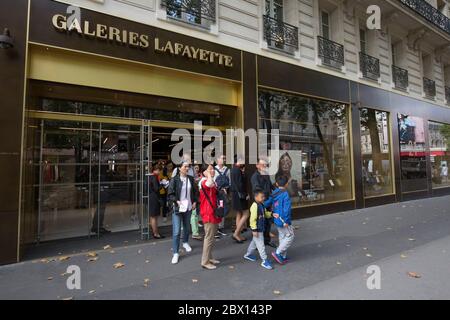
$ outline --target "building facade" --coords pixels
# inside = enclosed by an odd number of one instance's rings
[[[2,107],[0,157],[5,179],[1,187],[0,216],[1,264],[17,262],[38,242],[97,236],[99,228],[106,226],[115,232],[144,228],[145,176],[149,160],[168,159],[171,148],[170,134],[175,129],[194,130],[194,121],[202,121],[204,130],[210,128],[279,129],[281,154],[278,173],[290,176],[289,189],[298,218],[427,197],[450,194],[450,182],[448,178],[450,123],[450,7],[446,1],[404,0],[365,1],[323,0],[83,0],[62,1],[42,0],[5,0],[0,3],[0,29],[5,28],[0,54]],[[380,14],[380,29],[373,30],[367,21]]]

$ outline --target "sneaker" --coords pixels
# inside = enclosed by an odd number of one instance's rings
[[[174,254],[171,262],[173,264],[177,264],[179,260],[179,254]]]
[[[261,266],[266,269],[271,270],[273,269],[273,266],[271,262],[267,259],[265,260],[261,263]]]
[[[257,260],[256,256],[252,255],[246,255],[245,254],[244,259],[248,260],[252,262],[256,262]]]
[[[277,252],[272,252],[272,256],[275,260],[277,262],[282,265],[285,263],[284,259],[281,255],[276,253]]]
[[[217,233],[222,236],[227,236],[227,235],[224,231],[223,229],[218,229]]]
[[[192,235],[192,239],[200,241],[204,240],[202,239],[204,238],[200,235]]]
[[[290,259],[286,256],[282,256],[284,264],[285,263],[291,262],[290,261]]]
[[[187,243],[183,243],[182,247],[183,245],[183,247],[186,251],[188,253],[192,252],[192,250],[191,246]]]

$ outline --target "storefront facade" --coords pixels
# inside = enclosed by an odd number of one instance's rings
[[[448,178],[450,109],[284,62],[81,8],[81,21],[69,19],[66,4],[49,0],[29,2],[7,0],[0,5],[1,18],[15,34],[14,49],[0,51],[0,64],[3,71],[1,93],[6,99],[2,122],[2,149],[0,155],[8,184],[2,186],[1,228],[0,238],[5,248],[0,255],[0,264],[17,262],[34,243],[76,237],[95,237],[104,224],[115,232],[142,228],[142,184],[149,159],[167,158],[170,148],[170,133],[177,128],[193,130],[193,121],[202,121],[204,128],[231,128],[280,130],[281,155],[278,173],[291,176],[289,188],[294,204],[294,215],[299,218],[439,195],[450,194],[450,182]],[[254,169],[253,165],[248,167],[249,175]]]

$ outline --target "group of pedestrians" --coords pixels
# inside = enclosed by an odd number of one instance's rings
[[[258,251],[261,261],[261,266],[267,269],[273,269],[273,265],[266,252],[266,245],[275,248],[271,255],[276,262],[283,264],[288,263],[287,250],[294,240],[294,233],[291,225],[291,202],[287,187],[290,178],[283,176],[278,176],[273,184],[267,172],[268,161],[261,159],[257,162],[257,170],[251,178],[251,193],[248,192],[245,170],[245,160],[236,158],[232,169],[225,166],[225,156],[218,156],[215,164],[211,163],[192,166],[190,156],[185,155],[181,163],[166,180],[162,186],[162,169],[160,165],[154,166],[149,180],[150,200],[149,212],[151,229],[155,238],[159,239],[164,237],[158,232],[157,219],[161,211],[161,187],[169,210],[172,216],[172,264],[179,264],[181,247],[187,253],[193,252],[189,241],[192,233],[192,239],[203,240],[203,251],[200,265],[207,270],[215,270],[220,263],[213,254],[215,238],[225,234],[224,229],[224,219],[232,209],[236,214],[236,226],[231,238],[237,243],[242,244],[248,240],[243,235],[248,226],[252,232],[252,238],[248,248],[244,255],[245,259],[253,262],[257,261],[256,251]],[[271,240],[275,235],[270,232],[274,223],[278,231],[279,245],[275,245]],[[199,225],[203,226],[204,236],[200,236]]]

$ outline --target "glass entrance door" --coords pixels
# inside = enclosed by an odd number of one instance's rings
[[[140,210],[140,192],[142,185],[141,175],[142,161],[141,144],[143,132],[142,126],[135,124],[117,124],[45,119],[40,119],[36,135],[39,136],[33,149],[39,152],[33,152],[32,166],[28,166],[29,175],[34,176],[33,191],[34,212],[36,216],[36,241],[43,241],[86,236],[98,236],[105,233],[139,229],[141,219]]]

